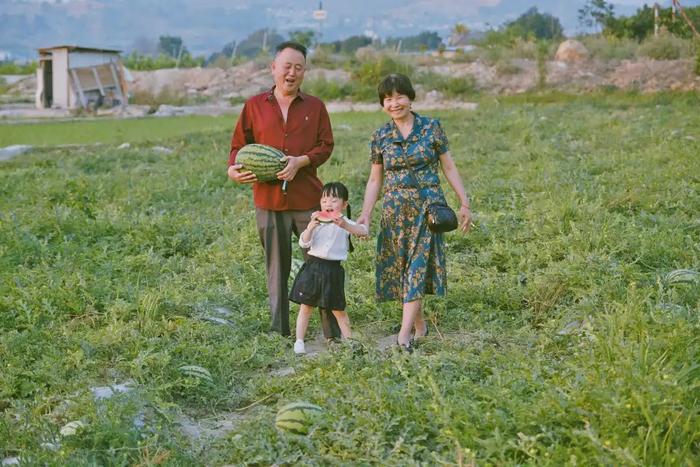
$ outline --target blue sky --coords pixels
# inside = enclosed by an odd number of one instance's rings
[[[272,28],[284,36],[295,30],[321,27],[324,40],[335,40],[358,34],[375,33],[381,38],[408,36],[428,30],[437,32],[446,39],[453,25],[460,22],[473,29],[496,27],[515,18],[533,6],[560,19],[567,36],[583,32],[577,18],[577,11],[587,0],[323,0],[328,17],[322,25],[313,20],[312,13],[319,5],[319,0],[30,0],[0,0],[0,51],[6,50],[17,56],[33,56],[37,48],[63,43],[115,48],[128,51],[139,38],[151,39],[163,35],[176,35],[182,37],[189,50],[196,54],[206,54],[221,50],[224,44],[243,39],[253,31],[263,28]],[[612,0],[617,15],[631,15],[639,8],[654,1],[632,0]],[[687,7],[700,5],[700,0],[680,0]],[[658,0],[662,6],[670,6],[671,0]]]

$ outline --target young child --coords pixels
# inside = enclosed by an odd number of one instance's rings
[[[351,213],[348,204],[348,189],[340,182],[331,182],[323,186],[320,202],[321,211],[312,214],[310,222],[299,238],[299,245],[303,248],[309,248],[307,259],[295,278],[290,294],[290,301],[300,304],[300,308],[296,323],[296,339],[294,350],[296,354],[305,354],[304,339],[313,307],[317,307],[332,311],[337,320],[343,340],[351,337],[350,321],[345,310],[346,305],[344,289],[345,281],[344,270],[340,263],[347,258],[348,251],[352,251],[352,245],[349,238],[351,234],[360,236],[367,235],[366,226],[354,222],[350,219]],[[339,216],[329,222],[322,223],[319,219],[333,212],[339,213],[347,209],[347,217]]]

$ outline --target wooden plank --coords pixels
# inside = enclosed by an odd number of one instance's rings
[[[96,67],[92,66],[91,69],[93,73],[95,80],[101,95],[104,97],[105,96],[105,92],[97,70]]]
[[[110,67],[115,84],[115,88],[116,92],[121,104],[121,107],[126,107],[127,104],[123,93],[118,71],[114,62],[110,62]]]
[[[73,69],[77,75],[84,93],[91,91],[97,91],[101,93],[106,93],[107,89],[118,84],[113,82],[113,75],[109,63],[88,67],[71,68]]]
[[[70,72],[73,79],[72,80],[77,91],[79,95],[80,101],[82,107],[87,108],[87,101],[84,94],[80,84],[80,81],[76,72],[74,69],[71,69]]]
[[[124,100],[121,107],[126,108],[128,105],[128,85],[127,83],[125,69],[121,60],[117,60],[114,65],[119,71],[119,84],[121,92],[124,97]]]

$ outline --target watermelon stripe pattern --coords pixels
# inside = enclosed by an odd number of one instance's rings
[[[284,168],[286,164],[281,159],[286,156],[283,152],[273,147],[261,144],[249,144],[242,147],[237,154],[235,162],[242,165],[242,170],[248,170],[255,174],[259,182],[267,182],[277,180],[276,174]]]
[[[310,428],[313,423],[315,417],[323,411],[322,407],[306,402],[293,402],[280,408],[276,417],[275,424],[278,429],[297,435],[304,435],[308,434]]]
[[[667,283],[671,285],[676,284],[684,284],[682,283],[691,284],[696,282],[700,282],[700,272],[688,269],[679,269],[670,272],[666,275],[665,279]]]
[[[207,369],[200,366],[192,365],[183,365],[177,369],[184,375],[204,380],[208,382],[214,382],[210,372]]]

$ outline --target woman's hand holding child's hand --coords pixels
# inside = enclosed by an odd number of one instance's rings
[[[359,222],[359,220],[353,224],[348,223],[345,217],[341,216],[340,218],[333,220],[333,223],[339,227],[344,229],[351,233],[351,234],[361,238],[366,238],[368,235],[368,230],[367,226]]]
[[[366,214],[361,214],[356,221],[357,224],[360,225],[364,226],[365,230],[365,234],[363,235],[359,235],[359,237],[364,239],[368,238],[369,234],[369,218]]]

